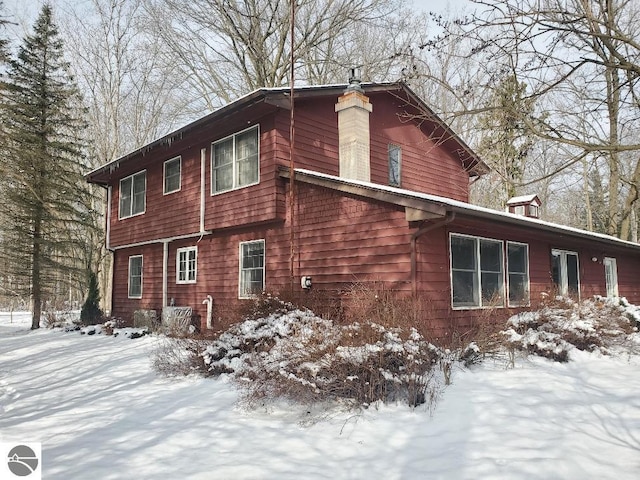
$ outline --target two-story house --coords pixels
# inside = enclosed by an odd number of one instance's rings
[[[468,204],[470,179],[487,172],[487,165],[403,83],[361,84],[354,79],[351,85],[296,87],[292,130],[290,89],[284,87],[259,89],[210,114],[87,174],[87,179],[108,189],[107,246],[114,254],[112,315],[130,320],[136,310],[164,311],[169,305],[188,306],[202,318],[202,328],[222,328],[230,320],[221,312],[258,291],[279,292],[292,284],[301,291],[312,289],[337,295],[355,283],[377,282],[401,294],[418,295],[432,304],[431,320],[445,329],[470,322],[488,308],[499,308],[504,314],[536,304],[543,291],[585,297],[595,294],[626,297],[640,303],[640,245],[539,220],[537,196],[521,197],[505,213]],[[215,307],[209,317],[204,302],[211,295]]]

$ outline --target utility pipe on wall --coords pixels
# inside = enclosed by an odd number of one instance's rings
[[[438,222],[430,224],[418,229],[417,231],[412,234],[411,241],[411,274],[412,292],[415,296],[417,293],[417,263],[416,242],[419,237],[428,232],[446,225],[452,222],[455,218],[456,213],[448,210],[444,218],[444,219]]]
[[[202,302],[202,304],[206,304],[207,308],[206,326],[208,330],[212,328],[212,311],[213,299],[211,295],[207,295],[207,296]]]

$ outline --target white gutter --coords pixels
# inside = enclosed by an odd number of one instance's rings
[[[113,247],[112,250],[117,250],[136,247],[149,245],[168,242],[169,243],[178,240],[200,237],[214,233],[211,231],[203,231],[200,232],[178,236],[168,237],[151,240],[147,241],[139,242]]]
[[[205,206],[206,194],[205,190],[206,186],[206,180],[205,176],[206,172],[206,148],[201,148],[201,184],[200,213],[200,232],[205,233]]]

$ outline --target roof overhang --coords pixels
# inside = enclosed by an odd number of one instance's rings
[[[432,220],[442,218],[449,212],[456,212],[456,218],[465,217],[490,221],[502,224],[518,226],[523,228],[548,232],[574,238],[603,243],[618,247],[632,249],[640,252],[640,244],[619,239],[615,237],[548,222],[537,219],[490,209],[446,198],[368,182],[357,181],[302,169],[295,169],[295,181],[321,186],[346,193],[405,207],[405,211],[408,221],[417,220]],[[412,209],[418,212],[426,212],[425,218],[414,217],[410,219]],[[281,169],[280,175],[286,178],[290,177],[290,171]]]

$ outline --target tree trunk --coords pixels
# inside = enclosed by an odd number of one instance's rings
[[[32,285],[32,330],[40,328],[40,321],[42,310],[41,269],[41,238],[42,234],[41,229],[41,211],[39,209],[34,220],[33,244],[32,263],[32,273],[31,277]]]

